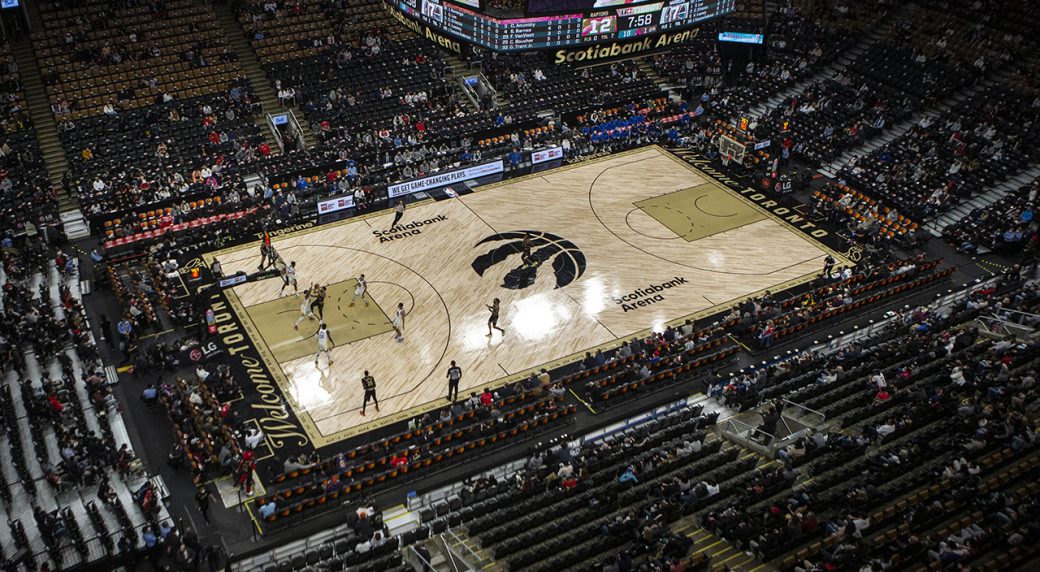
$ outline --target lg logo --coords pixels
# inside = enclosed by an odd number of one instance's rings
[[[205,359],[209,359],[222,352],[215,341],[209,341],[196,348],[192,348],[188,353],[189,359],[194,362],[198,362],[205,358]]]

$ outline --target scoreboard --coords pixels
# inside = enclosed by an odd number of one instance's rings
[[[448,36],[495,51],[518,51],[576,47],[620,40],[626,40],[686,28],[701,22],[733,12],[735,8],[735,0],[666,0],[637,4],[633,2],[616,2],[617,6],[603,9],[596,7],[615,4],[609,1],[592,3],[593,11],[517,18],[496,18],[485,15],[461,4],[447,0],[383,0],[386,7]]]

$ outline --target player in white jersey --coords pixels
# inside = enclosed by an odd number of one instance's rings
[[[369,304],[367,296],[366,298],[367,284],[364,274],[361,274],[357,279],[357,283],[352,297],[349,306],[354,307],[355,299],[359,298],[363,301],[366,308]]]
[[[331,350],[334,346],[334,343],[325,323],[321,322],[317,331],[314,336],[317,340],[318,345],[318,349],[315,355],[315,365],[317,366],[319,362],[319,357],[324,352],[328,360],[328,364],[330,367],[333,363],[331,354]]]
[[[282,272],[283,285],[281,289],[280,294],[284,293],[284,289],[291,284],[294,289],[294,294],[298,294],[298,288],[296,274],[296,264],[294,260],[287,266],[283,267]]]
[[[301,316],[297,319],[293,325],[294,329],[299,329],[299,324],[308,318],[312,320],[314,319],[314,315],[311,309],[311,288],[304,291],[303,301],[300,308]]]
[[[407,314],[404,308],[403,303],[399,303],[392,322],[392,326],[396,334],[395,338],[399,343],[404,341],[403,333],[404,327],[404,319]]]

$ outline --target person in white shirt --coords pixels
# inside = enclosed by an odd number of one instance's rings
[[[369,307],[369,302],[366,296],[367,288],[367,282],[363,273],[357,277],[357,283],[353,295],[349,304],[349,307],[353,307],[356,299],[360,298],[364,303],[365,307]]]
[[[317,339],[318,349],[315,355],[315,366],[318,366],[320,354],[324,353],[328,360],[328,365],[332,366],[333,362],[331,353],[331,349],[334,347],[334,343],[325,323],[321,322],[318,330],[314,336]]]
[[[299,324],[306,319],[314,320],[314,315],[311,309],[311,289],[305,290],[301,306],[301,315],[294,323],[293,328],[299,330]]]
[[[404,323],[404,319],[407,314],[404,308],[403,303],[399,303],[392,321],[392,326],[395,332],[395,338],[399,343],[404,341],[403,333]]]
[[[878,372],[871,377],[871,382],[879,389],[886,387],[887,383],[883,372]]]
[[[282,273],[283,285],[279,294],[283,293],[285,288],[291,284],[294,289],[294,295],[298,295],[298,287],[296,273],[296,264],[293,260],[289,265],[284,267]]]

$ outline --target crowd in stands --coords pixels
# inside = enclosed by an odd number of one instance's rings
[[[229,180],[236,180],[235,166],[261,159],[270,152],[252,119],[260,108],[234,54],[227,46],[212,8],[182,0],[128,5],[116,11],[103,2],[66,3],[49,1],[41,6],[45,27],[33,38],[63,147],[71,165],[63,180],[66,189],[77,194],[87,217],[118,213],[213,191]]]
[[[944,228],[943,236],[960,251],[973,254],[984,248],[1002,253],[1031,252],[1035,250],[1038,237],[1033,221],[1040,180],[1035,181],[1007,195],[988,207],[982,208],[975,208],[963,219]]]
[[[186,552],[182,547],[194,533],[187,529],[182,536],[169,522],[154,484],[142,476],[135,453],[115,429],[122,424],[118,405],[91,332],[78,290],[78,262],[60,250],[51,251],[38,236],[17,239],[5,238],[0,246],[3,258],[0,346],[3,352],[0,400],[3,421],[0,436],[6,452],[2,469],[4,485],[0,487],[0,500],[9,516],[0,553],[8,559],[23,549],[25,561],[58,569],[93,563],[99,566],[131,563],[146,557],[156,563],[185,558],[197,562],[201,548],[195,538]]]
[[[762,404],[764,418],[777,409],[774,401],[779,395],[837,419],[838,432],[821,432],[802,438],[779,451],[780,466],[755,473],[736,498],[700,516],[705,527],[764,560],[781,559],[784,569],[819,570],[845,566],[881,566],[969,563],[990,551],[1001,551],[1035,538],[1040,532],[1028,516],[1036,511],[1035,500],[1029,500],[1036,475],[1035,347],[1013,339],[982,339],[975,328],[963,326],[978,314],[1007,304],[1028,311],[1036,306],[1035,268],[1014,268],[995,287],[983,288],[949,311],[940,313],[921,307],[908,310],[871,338],[825,355],[803,354],[722,386],[718,394],[735,403]],[[1013,487],[995,469],[1018,463],[1010,474]],[[894,501],[918,490],[909,503]],[[1027,475],[1032,482],[1014,482]]]
[[[461,526],[498,560],[513,570],[612,569],[685,570],[702,569],[708,561],[704,556],[689,556],[691,540],[669,528],[679,519],[732,493],[720,485],[750,469],[755,462],[737,457],[735,449],[725,450],[719,440],[709,441],[707,429],[716,422],[717,414],[701,415],[700,406],[678,410],[649,423],[596,440],[535,449],[523,468],[503,481],[484,475],[465,482],[460,493],[421,511],[423,525],[417,536],[443,530],[445,526]]]
[[[1008,125],[1012,118],[1037,114],[1031,99],[1009,93],[1005,87],[995,86],[977,94],[978,101],[968,99],[951,112],[938,117],[924,116],[904,135],[859,159],[843,172],[849,184],[860,188],[895,208],[918,220],[939,214],[988,188],[1027,165],[1037,155],[1031,145],[1032,133],[1027,128]]]
[[[846,230],[850,238],[874,251],[881,251],[876,246],[888,245],[897,246],[906,250],[920,244],[922,237],[919,232],[919,225],[900,213],[897,209],[885,206],[868,195],[838,182],[828,182],[812,194],[812,206],[814,215],[838,225],[846,224]]]
[[[26,223],[32,223],[33,231],[40,230],[41,226],[56,222],[58,206],[57,197],[51,188],[43,163],[43,158],[37,141],[35,128],[30,118],[21,84],[18,67],[10,50],[10,46],[6,41],[0,51],[0,117],[0,223],[4,228],[18,231],[27,230]]]
[[[569,419],[576,411],[576,405],[564,403],[546,375],[529,385],[525,382],[473,394],[435,412],[427,413],[411,420],[401,432],[326,459],[287,459],[281,473],[273,475],[267,495],[257,499],[257,508],[266,512],[263,517],[265,530],[272,531],[339,506],[396,481],[423,475],[425,469],[460,463],[487,448],[514,444],[548,428],[555,428]]]
[[[344,570],[356,570],[360,572],[409,572],[423,566],[424,562],[408,561],[404,555],[404,550],[399,537],[391,536],[383,518],[383,513],[377,509],[368,497],[362,497],[345,509],[345,523],[335,529],[322,534],[322,540],[317,547],[293,552],[277,549],[253,557],[239,564],[248,569],[271,571],[286,569],[302,569],[306,567],[333,572]],[[423,547],[418,547],[427,567],[432,559],[428,550]],[[261,510],[275,514],[275,504],[268,503]]]
[[[403,566],[402,549],[366,496],[374,491],[560,427],[578,410],[567,397],[569,388],[600,410],[668,384],[706,378],[744,343],[758,351],[815,324],[947,277],[952,270],[922,256],[897,259],[876,248],[855,268],[836,268],[801,289],[750,298],[713,324],[669,327],[564,368],[484,391],[409,420],[397,432],[330,457],[293,454],[265,478],[266,491],[256,495],[257,458],[270,446],[263,432],[229,405],[242,391],[227,367],[199,367],[193,376],[157,377],[179,368],[184,348],[142,338],[171,326],[200,323],[196,309],[175,295],[177,262],[310,216],[321,197],[352,192],[359,211],[382,208],[385,185],[500,156],[518,165],[522,150],[560,143],[569,157],[656,142],[692,147],[715,159],[720,135],[775,143],[745,158],[745,166],[762,171],[774,159],[818,165],[835,159],[898,123],[915,120],[908,132],[851,163],[815,195],[814,212],[845,227],[852,239],[913,247],[917,220],[938,215],[1036,161],[1037,93],[1033,79],[1014,63],[1028,50],[1028,25],[970,19],[979,9],[967,2],[919,2],[903,9],[811,1],[782,3],[771,20],[765,57],[737,64],[720,56],[711,32],[647,61],[626,61],[578,70],[527,54],[472,53],[502,100],[471,103],[445,79],[446,60],[429,44],[390,21],[377,1],[239,1],[232,6],[282,105],[298,112],[317,145],[272,152],[253,119],[262,109],[210,7],[180,0],[113,5],[90,0],[43,3],[46,26],[34,40],[70,170],[64,179],[105,241],[101,277],[118,298],[123,314],[99,324],[101,336],[138,378],[150,379],[140,396],[148,407],[161,407],[176,435],[167,463],[200,487],[213,478],[231,477],[266,533],[284,529],[325,511],[350,506],[347,537],[292,559],[290,565],[387,571]],[[713,436],[716,417],[693,407],[605,438],[559,447],[534,447],[524,469],[507,480],[468,479],[459,495],[426,510],[411,540],[461,525],[509,569],[697,570],[709,565],[674,524],[688,518],[758,559],[803,572],[910,564],[982,564],[987,556],[1036,543],[1036,347],[1010,339],[985,340],[968,323],[982,311],[1015,321],[1039,308],[1033,266],[1010,269],[1001,282],[945,315],[917,306],[870,339],[826,355],[805,354],[711,386],[708,394],[737,409],[762,411],[764,434],[773,434],[787,398],[823,412],[833,425],[780,448],[775,464],[763,465]],[[74,286],[79,268],[72,256],[4,236],[0,363],[11,370],[0,393],[0,436],[10,448],[5,480],[62,491],[96,486],[97,501],[85,507],[92,526],[114,557],[167,559],[187,568],[212,555],[189,529],[179,532],[162,519],[158,493],[147,482],[128,490],[137,462],[127,446],[117,447],[108,418],[116,405]],[[2,219],[14,228],[29,203],[37,217],[54,216],[55,208],[11,56],[6,52],[0,144]],[[1036,182],[946,228],[945,238],[962,251],[1033,252]],[[66,538],[83,557],[87,522],[33,503],[33,519],[9,523],[17,547],[44,548],[54,560]],[[880,22],[879,37],[838,74],[802,85],[737,132],[734,120],[820,71]],[[933,114],[921,111],[969,87],[971,95]],[[652,75],[683,87],[682,99],[667,99]],[[727,29],[759,30],[754,13],[727,22]],[[39,274],[59,276],[56,293],[36,283]],[[1004,81],[984,85],[975,79],[1011,68]],[[1009,0],[1008,11],[1032,17],[1031,9]],[[488,2],[495,9],[516,10],[516,2]],[[243,176],[260,172],[260,185],[246,186]],[[0,501],[12,503],[11,486],[2,486]],[[119,520],[121,531],[109,530],[105,514]]]

